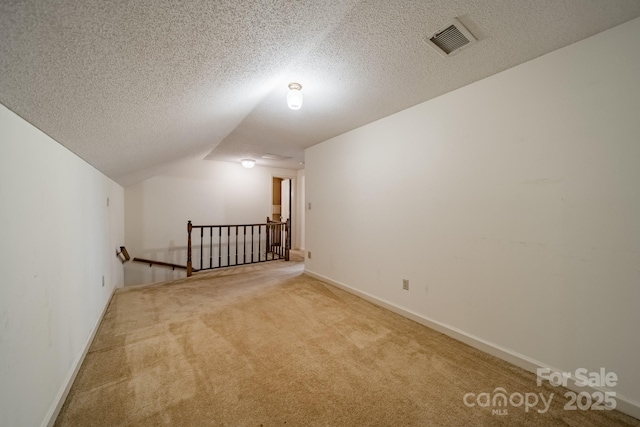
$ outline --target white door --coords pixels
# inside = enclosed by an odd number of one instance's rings
[[[291,179],[283,179],[281,185],[281,222],[286,222],[290,217],[290,195]]]

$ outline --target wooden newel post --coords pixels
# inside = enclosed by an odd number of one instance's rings
[[[190,220],[189,219],[187,226],[188,233],[187,252],[187,277],[190,277],[192,274],[192,244],[191,240],[192,224]]]
[[[291,223],[290,219],[287,219],[285,227],[285,260],[288,261],[290,260],[290,256],[291,240],[290,242],[291,235],[290,233]]]

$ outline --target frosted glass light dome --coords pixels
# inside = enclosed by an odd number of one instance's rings
[[[242,166],[246,168],[250,168],[254,167],[255,163],[255,160],[251,159],[242,159],[241,162]]]
[[[289,83],[289,91],[287,95],[287,103],[289,108],[293,110],[298,110],[301,108],[303,101],[303,96],[301,92],[302,86],[298,83]]]

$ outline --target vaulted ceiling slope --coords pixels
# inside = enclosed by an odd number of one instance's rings
[[[0,4],[0,102],[112,178],[124,185],[153,174],[164,165],[190,157],[232,161],[248,157],[259,159],[257,164],[296,169],[303,160],[304,148],[514,66],[640,16],[640,2],[636,0],[372,0],[305,0],[264,1],[212,0],[171,1],[3,0]],[[457,16],[480,41],[457,55],[443,58],[423,40]],[[289,82],[300,82],[305,99],[302,110],[288,110],[285,99]],[[287,160],[260,159],[265,153],[286,156]]]

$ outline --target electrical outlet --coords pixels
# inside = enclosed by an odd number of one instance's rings
[[[409,290],[409,280],[407,279],[403,279],[403,290]]]
[[[308,210],[311,210],[312,207],[311,202],[308,202]]]
[[[308,251],[308,258],[311,259],[312,257],[311,251]]]
[[[103,274],[102,279],[102,287],[106,286],[105,285],[105,277]]]

